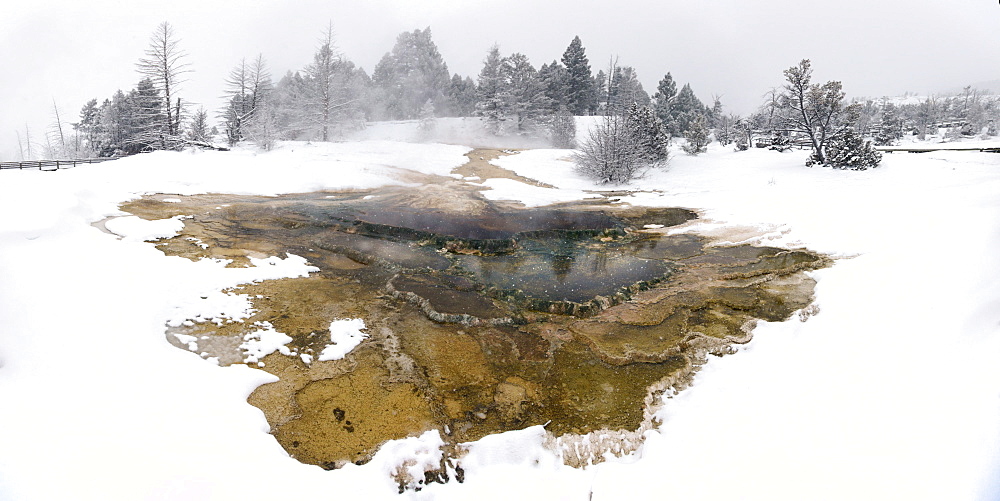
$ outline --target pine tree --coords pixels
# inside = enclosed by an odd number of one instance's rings
[[[709,127],[713,129],[719,128],[721,122],[725,117],[723,110],[724,106],[722,105],[720,96],[713,95],[713,104],[709,111],[708,117],[709,121]]]
[[[881,160],[881,153],[875,150],[871,142],[867,141],[850,126],[841,134],[829,141],[826,150],[826,164],[838,169],[863,170],[877,167]]]
[[[452,78],[447,92],[448,102],[447,116],[453,116],[466,117],[471,116],[475,113],[477,97],[476,90],[476,83],[469,77],[462,78],[459,74],[455,74]]]
[[[935,125],[942,114],[940,104],[934,96],[930,96],[925,101],[921,102],[915,111],[915,120],[918,132],[918,138],[923,141],[929,133],[932,135],[938,132],[936,125]]]
[[[633,103],[625,111],[625,116],[635,138],[636,143],[642,154],[643,158],[649,165],[656,166],[665,164],[668,159],[670,138],[665,128],[650,106]]]
[[[550,129],[550,136],[553,147],[563,149],[572,149],[576,147],[576,128],[574,115],[570,114],[567,108],[564,106],[551,118]]]
[[[280,138],[289,140],[310,139],[311,124],[303,117],[309,93],[307,80],[301,73],[288,71],[276,84],[272,97],[272,110]]]
[[[85,143],[84,149],[88,149],[94,154],[100,150],[98,139],[100,132],[100,109],[97,104],[96,98],[87,102],[81,110],[80,115],[80,120],[74,127]]]
[[[674,135],[679,135],[678,128],[675,118],[674,108],[674,104],[677,94],[676,84],[673,79],[669,71],[658,84],[656,92],[653,97],[653,109],[658,118],[662,121],[669,134]]]
[[[748,117],[738,117],[734,124],[734,132],[736,135],[735,142],[736,144],[735,151],[746,151],[753,145],[753,135],[754,129],[753,120]]]
[[[410,119],[419,118],[421,109],[428,99],[438,103],[443,103],[452,83],[447,66],[431,37],[431,31],[429,27],[422,30],[400,33],[391,52],[384,55],[373,71],[372,78],[374,85],[380,89],[385,100],[385,111],[389,119]]]
[[[566,87],[566,103],[569,111],[575,115],[589,115],[596,109],[596,96],[593,77],[587,56],[580,37],[576,35],[562,56],[562,63],[567,72]]]
[[[510,116],[510,95],[508,87],[504,80],[503,61],[497,44],[490,49],[484,62],[484,66],[479,75],[477,86],[477,92],[478,96],[476,108],[476,115],[483,118],[484,124],[488,131],[495,135],[501,135],[504,131],[505,122]]]
[[[507,89],[509,97],[509,113],[519,135],[531,134],[540,125],[541,119],[551,107],[550,102],[545,93],[541,82],[536,71],[524,54],[516,53],[503,59],[501,67],[502,79]]]
[[[635,104],[642,106],[648,106],[651,100],[639,81],[636,71],[631,66],[620,66],[614,65],[609,87],[607,91],[607,112],[617,112],[613,110],[626,110],[630,105]]]
[[[593,84],[593,88],[596,98],[595,112],[601,112],[601,114],[609,114],[607,108],[609,104],[609,94],[612,88],[611,76],[613,72],[612,68],[614,63],[612,63],[609,68],[610,71],[607,73],[603,70],[599,70],[594,77]]]
[[[691,120],[685,133],[686,143],[681,147],[685,152],[693,156],[706,151],[709,140],[709,132],[705,115],[699,114]]]
[[[903,132],[903,122],[899,114],[897,107],[892,103],[886,103],[883,107],[881,115],[880,122],[874,137],[875,144],[881,146],[891,145],[896,141],[902,138]]]
[[[99,109],[98,143],[93,147],[101,157],[113,156],[124,152],[124,139],[129,132],[125,129],[128,127],[127,118],[131,113],[125,109],[129,104],[124,93],[119,89],[110,99],[106,99]]]
[[[208,142],[210,139],[208,131],[208,125],[207,121],[208,117],[207,111],[202,107],[193,115],[188,132],[188,139],[192,141],[203,142]]]
[[[548,99],[551,107],[549,111],[550,114],[556,114],[568,107],[568,71],[557,61],[553,60],[550,64],[543,64],[538,73],[538,77],[541,83],[545,95]]]
[[[685,84],[677,94],[671,107],[672,122],[676,128],[674,132],[677,134],[684,135],[694,126],[694,121],[700,117],[705,118],[707,111],[706,107],[694,94],[690,84]],[[706,126],[707,121],[701,125]]]
[[[177,145],[177,136],[166,136],[167,132],[164,128],[164,124],[169,120],[169,109],[165,110],[165,103],[162,99],[160,92],[150,78],[144,78],[138,82],[137,87],[127,95],[123,114],[127,124],[127,134],[124,138],[124,148],[128,154],[132,154],[155,149],[161,149],[168,145]]]
[[[433,100],[428,99],[421,108],[418,128],[425,137],[429,137],[436,127],[436,121],[435,106]]]

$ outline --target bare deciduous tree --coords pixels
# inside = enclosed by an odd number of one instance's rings
[[[345,80],[346,76],[341,74],[344,64],[342,54],[336,49],[333,26],[330,22],[325,32],[312,62],[305,70],[309,78],[307,111],[307,117],[314,125],[319,127],[322,141],[328,141],[330,137],[330,132],[343,110],[350,104],[350,100],[344,95]]]
[[[163,103],[163,119],[157,126],[161,148],[169,148],[179,138],[183,105],[177,93],[182,82],[181,76],[188,71],[188,66],[184,61],[186,54],[179,49],[177,40],[169,23],[164,21],[156,29],[151,37],[149,45],[145,52],[145,57],[139,60],[137,67],[140,74],[151,81],[159,92]]]
[[[642,148],[629,122],[623,115],[610,114],[602,117],[601,121],[589,131],[586,139],[579,147],[579,151],[573,158],[578,172],[603,184],[623,184],[629,182],[649,166]]]
[[[222,114],[229,144],[234,145],[245,138],[247,130],[251,125],[258,111],[268,97],[272,89],[271,77],[262,55],[258,55],[249,65],[244,58],[230,73],[226,81],[227,89],[228,104]]]

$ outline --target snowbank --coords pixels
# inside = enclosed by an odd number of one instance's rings
[[[126,239],[102,232],[90,223],[121,214],[116,204],[144,193],[189,194],[215,192],[272,194],[401,183],[405,170],[442,175],[463,162],[467,147],[382,141],[328,144],[287,143],[267,154],[252,151],[157,153],[56,172],[4,171],[0,177],[0,378],[0,499],[220,499],[334,496],[373,499],[622,499],[633,498],[720,499],[994,499],[1000,496],[996,473],[1000,468],[1000,260],[1000,155],[973,153],[890,154],[878,170],[854,173],[802,167],[805,152],[731,151],[717,147],[696,158],[676,152],[668,169],[652,171],[626,188],[644,190],[622,198],[627,203],[693,207],[704,217],[677,231],[711,232],[721,239],[816,249],[840,258],[833,267],[815,272],[818,313],[804,322],[760,323],[753,341],[734,355],[712,360],[696,377],[694,387],[669,400],[659,415],[663,422],[636,455],[582,470],[565,467],[543,444],[544,431],[537,427],[486,438],[470,446],[465,483],[434,484],[398,497],[389,473],[406,461],[413,474],[436,461],[441,438],[434,432],[387,444],[369,464],[329,472],[291,460],[270,435],[262,413],[245,402],[248,392],[272,376],[243,366],[218,367],[167,343],[163,332],[168,322],[245,316],[246,300],[219,292],[237,283],[309,273],[309,265],[294,257],[257,261],[251,268],[225,268],[225,262],[167,257],[140,239],[175,232],[176,221],[144,222],[122,218],[108,228]],[[585,190],[606,189],[575,176],[563,150],[528,151],[498,160],[504,166],[556,188],[537,188],[490,180],[491,196],[541,203],[589,196]],[[267,348],[281,349],[281,339],[269,335]]]

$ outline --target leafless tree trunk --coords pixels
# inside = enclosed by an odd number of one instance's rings
[[[27,124],[25,124],[25,144],[27,153],[27,157],[26,159],[24,153],[22,153],[22,160],[29,159],[33,157],[31,146],[32,141],[31,140],[30,131]]]
[[[180,135],[180,127],[183,108],[180,99],[176,95],[182,82],[181,77],[187,70],[188,65],[184,61],[186,54],[178,48],[178,42],[169,23],[163,22],[156,29],[151,37],[149,46],[145,52],[146,57],[140,59],[137,65],[139,73],[152,81],[161,94],[165,116],[164,123],[160,126],[161,143],[162,147],[167,148],[166,141],[172,141]]]
[[[246,135],[247,129],[251,127],[255,116],[268,97],[272,86],[269,72],[262,55],[258,55],[256,59],[248,65],[245,58],[231,71],[226,81],[230,100],[222,115],[226,123],[226,132],[231,145],[243,140]]]
[[[25,152],[24,147],[22,143],[19,131],[14,131],[16,132],[19,150],[21,162],[25,160]]]
[[[57,105],[53,99],[53,106],[55,122],[55,128],[58,135],[59,141],[59,145],[62,150],[65,150],[66,144],[65,137],[62,125],[60,114]]]
[[[310,86],[305,113],[306,117],[319,127],[322,141],[329,141],[332,127],[338,124],[344,113],[352,103],[345,95],[348,82],[347,65],[334,43],[334,34],[332,22],[325,31],[319,48],[314,56],[314,61],[306,68],[306,72],[310,78]]]

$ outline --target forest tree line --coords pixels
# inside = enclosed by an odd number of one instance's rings
[[[679,85],[668,71],[651,95],[644,89],[634,68],[612,61],[595,72],[580,38],[575,36],[560,57],[536,68],[523,53],[503,54],[498,46],[490,47],[477,77],[451,74],[428,29],[401,33],[369,75],[337,48],[332,25],[328,26],[308,65],[274,79],[262,54],[238,61],[220,87],[227,99],[223,110],[194,109],[177,93],[187,71],[186,56],[169,23],[158,25],[137,68],[140,78],[134,88],[85,103],[69,135],[58,125],[58,135],[46,134],[45,157],[111,156],[196,145],[208,145],[222,137],[230,146],[248,141],[269,150],[277,140],[330,141],[364,127],[367,122],[387,120],[432,120],[438,117],[480,117],[490,133],[548,138],[556,147],[575,148],[572,116],[653,117],[657,123],[643,122],[651,133],[641,141],[683,139],[684,150],[697,155],[711,139],[738,149],[766,146],[778,149],[805,143],[811,126],[801,123],[802,105],[827,106],[836,111],[829,139],[837,139],[847,131],[880,144],[891,144],[910,134],[923,138],[945,128],[950,136],[996,135],[994,123],[1000,113],[998,98],[967,88],[957,96],[927,98],[920,103],[896,104],[889,99],[847,103],[838,82],[828,82],[827,96],[811,95],[808,81],[797,112],[789,84],[766,93],[758,110],[742,116],[726,112],[718,96],[708,106],[697,97],[689,84]],[[813,160],[824,164],[826,144],[819,144]]]

